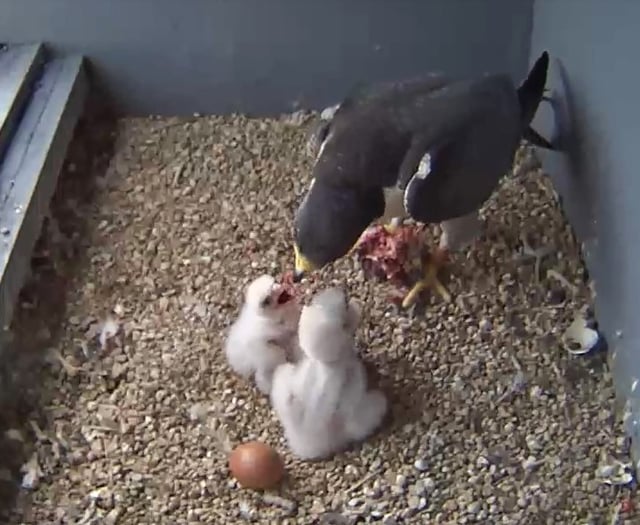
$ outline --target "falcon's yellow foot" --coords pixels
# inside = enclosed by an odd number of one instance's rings
[[[398,229],[398,225],[397,225],[392,222],[391,223],[385,224],[384,223],[383,227],[386,231],[388,234],[392,235],[396,233]]]
[[[393,218],[389,223],[385,224],[383,224],[383,228],[385,229],[388,234],[392,235],[396,233],[402,224],[402,219],[398,218]]]
[[[438,278],[438,271],[445,263],[447,255],[446,251],[440,250],[435,252],[425,266],[424,278],[418,281],[406,295],[402,303],[402,308],[408,308],[415,302],[422,291],[428,288],[432,288],[447,302],[451,302],[451,295],[447,289]]]

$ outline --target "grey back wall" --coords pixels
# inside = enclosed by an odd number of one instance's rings
[[[100,86],[104,87],[122,112],[134,115],[247,112],[253,114],[269,114],[292,110],[298,107],[320,108],[335,102],[356,82],[390,79],[419,74],[429,70],[441,70],[457,75],[472,75],[490,71],[507,72],[518,78],[525,74],[529,45],[533,0],[80,0],[0,0],[0,42],[46,41],[59,53],[81,53],[92,59]]]

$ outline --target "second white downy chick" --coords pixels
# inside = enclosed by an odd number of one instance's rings
[[[234,371],[245,378],[253,377],[259,390],[265,394],[270,394],[273,374],[276,367],[291,358],[295,359],[298,351],[296,330],[300,312],[300,306],[297,300],[284,286],[280,285],[270,275],[263,275],[251,282],[245,290],[245,299],[240,314],[230,329],[224,350],[229,364]]]
[[[355,301],[349,301],[345,293],[338,289],[332,288],[316,294],[309,306],[303,308],[300,318],[298,334],[300,347],[305,356],[301,361],[295,364],[288,363],[280,365],[274,374],[271,395],[271,402],[275,412],[283,427],[285,436],[292,452],[301,459],[321,459],[338,452],[351,443],[364,440],[379,426],[386,413],[388,404],[385,395],[379,390],[368,390],[366,369],[357,354],[355,343],[355,332],[361,320],[361,309]]]

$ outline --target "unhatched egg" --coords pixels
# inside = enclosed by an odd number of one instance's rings
[[[233,477],[237,479],[241,486],[252,489],[266,489],[271,488],[277,484],[282,478],[284,474],[284,465],[280,456],[273,448],[266,444],[258,441],[251,441],[237,446],[231,453],[229,457],[229,468]]]

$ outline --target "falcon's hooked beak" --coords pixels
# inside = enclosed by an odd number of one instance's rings
[[[305,274],[310,272],[316,269],[315,265],[312,264],[300,251],[297,245],[294,244],[295,263],[294,276],[294,282],[299,282],[303,278]]]

